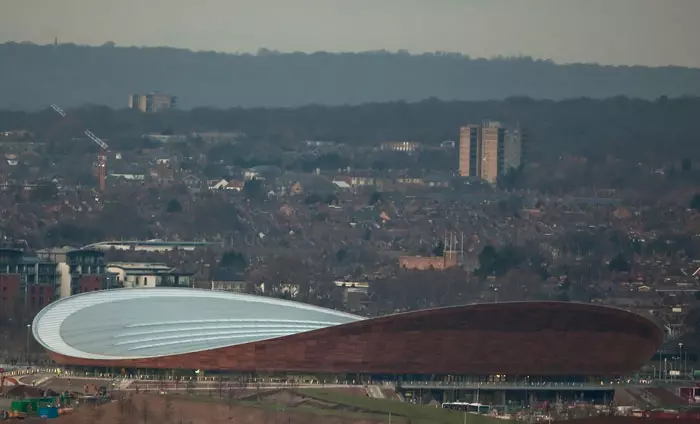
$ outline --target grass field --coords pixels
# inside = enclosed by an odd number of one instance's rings
[[[332,390],[318,389],[299,389],[294,391],[306,397],[330,403],[347,406],[380,419],[384,417],[387,421],[390,413],[392,417],[392,423],[426,424],[430,423],[441,424],[465,424],[465,414],[440,408],[403,403],[397,401],[374,399],[362,396],[356,396]],[[498,419],[466,413],[466,424],[494,424]]]
[[[295,413],[310,414],[322,417],[338,417],[347,419],[364,420],[381,420],[387,417],[382,414],[351,411],[339,409],[324,409],[301,405],[302,406],[291,406],[280,403],[272,402],[261,402],[234,400],[231,404],[237,406],[255,408],[273,412]],[[209,402],[219,404],[224,404],[229,403],[224,399],[219,398],[193,395],[195,396],[187,396],[186,399],[202,402]],[[391,421],[400,424],[406,422],[400,420]]]

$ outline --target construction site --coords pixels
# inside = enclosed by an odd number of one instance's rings
[[[369,319],[307,305],[300,313],[298,303],[249,295],[237,295],[185,288],[155,288],[139,290],[125,288],[120,290],[87,290],[45,307],[27,329],[55,361],[48,367],[8,366],[0,385],[5,398],[0,408],[7,419],[53,419],[65,422],[229,422],[232,418],[244,422],[397,422],[448,423],[505,420],[535,422],[605,416],[629,416],[648,419],[700,418],[693,406],[697,396],[693,381],[641,375],[639,371],[662,342],[662,331],[648,318],[613,308],[562,302],[527,302],[489,303],[424,310]],[[246,334],[246,342],[213,344],[223,327],[207,328],[200,324],[225,322],[232,334]],[[165,331],[164,339],[142,338],[149,325]],[[265,333],[250,324],[269,330],[283,324],[286,332]],[[173,306],[184,299],[194,315]],[[176,331],[177,344],[149,344],[156,340],[171,340]],[[292,327],[296,323],[315,323],[323,328]],[[142,346],[136,358],[123,347]],[[128,331],[131,322],[138,322],[139,332]],[[552,350],[554,342],[569,349]],[[616,375],[621,366],[629,377]],[[84,336],[99,335],[94,343]],[[199,343],[194,351],[184,344]],[[385,348],[390,344],[401,347],[395,350]],[[518,345],[518,351],[503,348]]]
[[[48,418],[57,423],[159,423],[217,424],[222,423],[324,423],[351,424],[389,422],[398,423],[463,423],[484,424],[505,420],[532,422],[559,420],[586,423],[625,423],[629,420],[650,422],[658,420],[693,421],[700,419],[700,412],[673,392],[678,389],[656,387],[642,388],[625,387],[614,390],[613,399],[607,404],[585,402],[543,401],[535,399],[529,404],[514,404],[499,406],[471,403],[441,403],[436,400],[415,402],[390,385],[382,384],[323,384],[316,381],[274,381],[270,379],[254,381],[222,376],[175,380],[133,380],[116,377],[68,375],[39,370],[12,377],[4,376],[0,401],[0,417],[7,420],[22,419],[26,422],[42,422]],[[483,405],[485,409],[472,410],[474,405]]]
[[[398,401],[396,395],[387,390],[382,391],[382,399],[369,398],[367,388],[359,387],[335,388],[310,388],[289,384],[287,389],[272,385],[249,384],[220,380],[214,383],[191,381],[185,382],[121,381],[93,378],[71,378],[34,375],[20,379],[4,393],[0,406],[7,411],[3,417],[10,420],[21,417],[26,422],[38,421],[48,408],[58,408],[53,415],[43,415],[43,419],[54,418],[55,423],[187,423],[192,424],[217,423],[322,423],[353,424],[383,422],[410,423],[443,423],[462,422],[463,414],[439,408],[424,407]],[[472,417],[477,420],[489,420],[485,417]],[[55,390],[63,392],[60,396]]]

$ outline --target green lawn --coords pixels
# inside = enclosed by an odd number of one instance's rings
[[[307,414],[330,417],[336,417],[360,420],[364,419],[373,420],[381,420],[389,416],[386,414],[360,411],[350,411],[339,409],[330,409],[316,408],[308,405],[290,406],[273,402],[259,402],[251,400],[235,400],[230,403],[235,406],[239,406],[263,409],[267,411],[283,411],[287,413],[302,414]],[[210,402],[220,404],[228,404],[229,400],[215,396],[212,397],[204,395],[186,395],[182,398],[202,402]],[[408,421],[399,418],[392,419],[392,423],[401,424],[408,424]],[[427,422],[419,421],[415,421],[410,424],[428,424]]]
[[[464,424],[465,417],[463,413],[433,407],[417,405],[388,400],[373,399],[368,397],[350,395],[342,392],[325,389],[297,389],[298,393],[308,397],[323,401],[356,408],[370,414],[380,417],[385,416],[388,423],[389,412],[392,416],[392,423],[426,424],[430,423],[439,424]],[[466,414],[466,420],[467,424],[494,424],[498,419],[471,414]]]

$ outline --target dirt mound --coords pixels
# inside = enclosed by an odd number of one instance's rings
[[[106,379],[102,380],[73,378],[55,378],[45,384],[45,386],[59,392],[69,391],[72,392],[84,392],[86,384],[88,387],[88,393],[92,394],[96,391],[95,387],[105,386],[109,388],[111,385],[111,380]]]
[[[305,396],[295,391],[286,389],[279,389],[262,394],[256,397],[263,402],[270,402],[275,404],[293,407],[304,406],[320,409],[339,410],[354,410],[356,409],[331,403]],[[255,397],[249,397],[249,399],[253,399]]]
[[[36,387],[24,385],[18,385],[12,387],[7,393],[8,397],[13,397],[17,398],[26,397],[42,397],[44,394],[44,390]]]
[[[181,422],[191,424],[221,424],[234,422],[238,424],[260,424],[274,422],[282,422],[290,424],[374,424],[382,421],[348,418],[340,416],[318,415],[299,411],[277,410],[266,408],[257,408],[249,406],[229,405],[211,402],[190,400],[178,395],[169,396],[143,395],[132,395],[132,396],[95,408],[87,408],[75,411],[73,415],[62,416],[52,422],[59,424],[71,424],[83,422],[98,422],[102,424],[135,423],[143,423],[146,416],[148,422]]]
[[[48,397],[54,397],[59,395],[58,393],[50,389],[45,389],[43,388],[25,385],[17,385],[10,388],[7,392],[7,396],[13,398],[45,397],[45,395]]]

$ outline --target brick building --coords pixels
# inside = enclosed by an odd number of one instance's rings
[[[112,274],[108,273],[104,258],[104,251],[87,250],[75,250],[66,253],[66,262],[68,270],[68,275],[61,279],[61,297],[65,297],[76,294],[107,289],[116,288],[117,284],[116,277]]]
[[[21,305],[20,290],[20,274],[0,274],[0,321],[4,321],[12,318],[16,316],[18,305]]]
[[[51,261],[27,255],[21,249],[0,249],[0,317],[8,319],[15,317],[21,312],[31,314],[50,304],[58,297],[60,281],[56,263]]]
[[[399,257],[399,266],[402,268],[420,270],[429,270],[433,269],[438,270],[442,270],[454,267],[458,265],[457,255],[453,253],[452,255],[426,257],[420,256],[403,256]]]

